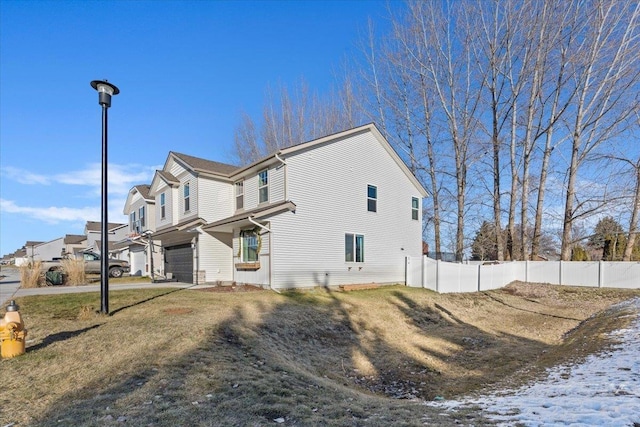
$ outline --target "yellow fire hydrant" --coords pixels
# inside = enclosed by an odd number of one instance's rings
[[[19,311],[19,306],[12,300],[6,308],[6,313],[4,318],[0,319],[0,354],[2,358],[10,358],[25,354],[25,340],[27,333]]]

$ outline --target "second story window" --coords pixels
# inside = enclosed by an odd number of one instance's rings
[[[235,183],[235,188],[236,206],[236,210],[238,210],[243,209],[244,195],[244,181],[240,181]]]
[[[165,193],[161,193],[160,196],[160,213],[161,219],[165,219],[166,218],[166,214]]]
[[[412,197],[412,220],[418,220],[419,218],[419,202],[418,198],[414,197]]]
[[[190,209],[190,183],[186,182],[184,186],[183,192],[184,198],[184,211],[189,213]]]
[[[368,185],[367,188],[367,210],[370,212],[377,212],[377,187],[372,185]]]
[[[133,232],[137,232],[136,215],[135,211],[130,213],[130,231]]]
[[[139,218],[140,226],[141,228],[145,227],[145,207],[143,206],[144,207],[140,207],[138,212],[139,214]]]
[[[268,179],[268,170],[262,170],[258,175],[259,203],[269,202]]]

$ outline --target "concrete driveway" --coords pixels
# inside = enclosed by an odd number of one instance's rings
[[[0,307],[4,307],[7,301],[19,297],[35,295],[49,295],[71,293],[96,292],[100,292],[100,284],[76,286],[51,286],[36,288],[20,289],[20,276],[19,269],[11,267],[2,266],[0,270]],[[131,283],[109,284],[109,291],[118,290],[171,287],[174,288],[188,288],[195,289],[209,287],[206,285],[194,285],[189,283],[175,282],[167,282],[163,283]]]

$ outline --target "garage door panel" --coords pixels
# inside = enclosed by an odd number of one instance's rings
[[[193,250],[190,244],[183,244],[174,246],[166,247],[164,251],[165,255],[165,273],[172,273],[172,276],[180,282],[193,283]]]

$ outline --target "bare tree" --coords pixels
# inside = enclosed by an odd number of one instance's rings
[[[358,118],[357,107],[351,104],[355,99],[352,93],[344,92],[328,96],[326,100],[312,93],[305,82],[301,81],[295,88],[292,96],[287,86],[281,86],[277,93],[269,87],[266,92],[262,118],[259,126],[247,113],[242,113],[241,120],[234,133],[234,143],[235,155],[241,164],[248,164],[282,148],[353,127]]]
[[[638,86],[640,82],[640,29],[638,25],[638,19],[640,12],[640,3],[632,1],[623,1],[593,0],[588,7],[580,8],[575,23],[582,22],[584,26],[573,30],[581,32],[570,48],[569,68],[576,90],[576,96],[572,103],[570,113],[566,118],[567,131],[571,134],[570,160],[567,170],[566,194],[563,225],[561,256],[563,260],[571,259],[571,231],[574,220],[582,214],[578,209],[576,191],[579,169],[598,145],[613,138],[627,126],[627,119],[638,103]],[[607,201],[603,198],[602,203]]]

